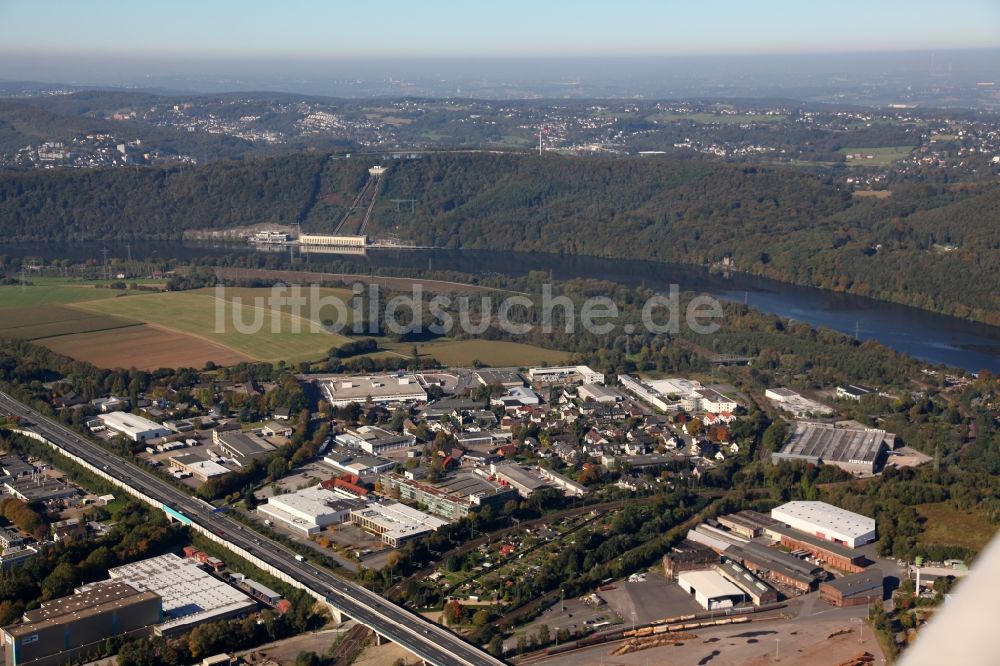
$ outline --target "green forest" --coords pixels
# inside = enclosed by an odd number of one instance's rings
[[[888,198],[856,197],[837,179],[785,168],[724,164],[703,159],[658,157],[624,158],[481,154],[431,154],[420,159],[394,160],[380,183],[380,197],[368,233],[392,232],[422,244],[453,248],[503,249],[665,261],[716,266],[728,258],[735,269],[783,281],[869,296],[1000,325],[1000,300],[996,287],[1000,270],[1000,184],[897,184]],[[190,230],[223,228],[259,223],[300,223],[306,231],[330,231],[364,183],[371,160],[334,158],[317,152],[277,157],[218,162],[195,168],[157,168],[6,173],[0,176],[0,230],[8,241],[175,238]],[[415,199],[413,210],[391,202],[395,199]]]

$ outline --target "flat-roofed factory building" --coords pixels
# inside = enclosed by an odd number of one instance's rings
[[[154,628],[158,635],[171,636],[186,632],[199,624],[246,615],[256,609],[257,603],[238,590],[201,568],[196,560],[180,557],[171,553],[109,569],[109,576],[112,581],[126,584],[136,589],[153,592],[162,599],[163,621]]]
[[[398,502],[388,501],[381,503],[371,503],[364,507],[351,511],[350,516],[351,522],[380,536],[385,545],[396,548],[414,539],[420,538],[448,524],[448,522]]]
[[[616,389],[612,387],[607,387],[602,384],[592,383],[594,384],[582,384],[577,390],[578,396],[583,400],[590,400],[598,403],[607,404],[614,404],[623,400],[624,396]]]
[[[139,636],[152,633],[153,627],[162,620],[162,601],[159,595],[151,591],[143,591],[122,582],[110,582],[95,585],[79,593],[43,602],[39,608],[25,612],[21,623],[4,627],[0,632],[3,637],[6,665],[56,666],[75,662],[90,650],[101,650],[104,640],[117,636]]]
[[[228,474],[230,470],[221,465],[202,456],[194,453],[186,453],[169,458],[171,468],[184,472],[190,473],[192,476],[200,481],[204,482],[213,477]]]
[[[792,501],[771,510],[771,517],[788,526],[805,533],[825,540],[843,544],[853,549],[876,539],[876,529],[874,519],[822,502],[814,501]]]
[[[797,421],[786,442],[779,451],[772,453],[772,462],[799,460],[814,464],[831,464],[858,476],[869,476],[879,472],[885,460],[885,452],[894,446],[895,436],[880,429],[840,427],[829,424]]]
[[[604,374],[594,371],[589,366],[580,365],[576,366],[558,366],[529,368],[528,375],[531,383],[546,384],[572,384],[576,383],[591,384],[603,384],[605,380]]]
[[[407,476],[403,474],[391,472],[379,477],[384,492],[398,492],[401,499],[422,504],[432,513],[451,521],[457,521],[483,506],[490,506],[495,513],[501,511],[506,502],[519,499],[517,489],[503,486],[473,473],[461,472],[449,476],[435,484],[427,483]]]
[[[267,502],[256,507],[258,514],[281,525],[289,530],[307,535],[316,534],[327,526],[347,522],[352,511],[366,505],[364,500],[345,497],[319,484],[293,492],[270,497]]]
[[[117,411],[98,415],[98,419],[109,429],[125,436],[135,442],[140,442],[155,438],[168,436],[172,434],[171,430],[151,420],[125,412]]]
[[[213,433],[213,441],[225,454],[231,456],[240,466],[248,466],[256,459],[265,457],[271,453],[275,447],[263,438],[252,432],[233,431],[221,432],[216,429]]]
[[[677,579],[680,587],[693,596],[698,603],[706,610],[711,610],[731,608],[745,600],[745,593],[721,574],[714,570],[702,570],[698,571],[687,571],[680,574]]]
[[[362,451],[370,455],[378,455],[388,451],[412,447],[416,445],[416,437],[408,433],[397,433],[374,426],[365,425],[354,429],[349,429],[334,438],[337,443],[349,448]]]
[[[413,374],[394,374],[341,377],[324,382],[323,391],[331,406],[345,406],[353,403],[364,404],[368,402],[380,404],[427,402],[427,393]]]

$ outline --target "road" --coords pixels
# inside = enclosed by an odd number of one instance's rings
[[[430,664],[441,665],[495,666],[503,663],[440,626],[390,602],[378,595],[307,561],[299,561],[293,551],[214,511],[214,507],[188,495],[155,476],[120,458],[65,427],[56,424],[0,391],[0,414],[16,414],[22,421],[21,427],[41,435],[60,448],[92,464],[107,474],[180,513],[191,522],[211,531],[229,543],[244,549],[288,574],[311,590],[323,596],[330,605],[391,641],[396,642]]]

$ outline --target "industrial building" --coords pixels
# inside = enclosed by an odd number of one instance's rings
[[[676,411],[682,408],[679,401],[669,399],[659,391],[637,377],[623,374],[618,376],[619,383],[627,390],[644,402],[651,406],[664,411]]]
[[[243,574],[232,574],[231,579],[237,587],[245,592],[253,598],[271,607],[275,607],[283,599],[283,595],[264,585],[247,577]]]
[[[223,466],[200,455],[193,453],[187,453],[169,458],[170,468],[191,474],[195,479],[204,482],[213,477],[227,474],[230,470]]]
[[[777,602],[778,594],[775,589],[763,581],[745,567],[729,558],[723,558],[722,562],[714,565],[713,569],[742,590],[754,605],[758,606]]]
[[[885,452],[893,448],[895,443],[895,436],[879,429],[843,427],[820,423],[797,421],[786,442],[779,451],[772,453],[772,461],[776,464],[783,460],[793,461],[798,460],[813,464],[832,464],[850,473],[861,476],[870,476],[879,471],[885,460]]]
[[[682,572],[705,569],[719,561],[719,554],[711,548],[702,544],[688,539],[685,539],[672,548],[671,552],[662,557],[665,577],[672,579]]]
[[[380,536],[383,542],[390,547],[398,547],[411,540],[422,537],[448,524],[448,522],[398,502],[387,501],[383,503],[373,503],[350,512],[351,522]]]
[[[459,520],[482,506],[490,506],[494,512],[499,512],[507,501],[518,499],[518,493],[514,488],[506,487],[470,473],[458,473],[443,480],[436,484],[431,484],[397,473],[390,473],[379,476],[384,493],[398,492],[401,499],[422,504],[432,513],[451,521]]]
[[[49,478],[40,474],[29,477],[23,476],[13,480],[4,481],[3,486],[6,492],[26,502],[47,502],[55,500],[66,500],[80,495],[80,490],[75,486],[70,485],[61,480]]]
[[[522,386],[515,386],[507,389],[504,395],[492,399],[491,404],[508,408],[525,406],[532,407],[537,406],[542,403],[539,395],[529,388]]]
[[[248,466],[256,459],[265,457],[274,450],[274,446],[258,435],[252,432],[230,431],[221,432],[216,429],[213,433],[213,443],[219,447],[225,454],[231,456],[240,466]]]
[[[15,479],[24,476],[33,476],[37,471],[35,467],[25,461],[15,454],[8,454],[0,457],[0,469],[5,475]]]
[[[328,381],[323,384],[323,391],[330,405],[335,406],[345,406],[353,403],[364,404],[369,402],[377,404],[427,402],[427,395],[414,374],[398,374],[343,377]]]
[[[306,246],[343,247],[365,247],[367,240],[366,236],[362,235],[335,235],[313,234],[301,234],[298,239],[300,244]]]
[[[600,384],[595,383],[593,384],[583,384],[577,390],[578,397],[583,400],[588,400],[604,404],[614,404],[623,400],[623,395],[617,390],[611,387],[607,387]]]
[[[534,471],[543,479],[549,482],[553,485],[563,490],[565,495],[569,496],[580,497],[587,495],[591,492],[587,487],[559,473],[540,466]]]
[[[706,610],[711,610],[731,608],[745,600],[745,593],[721,574],[714,570],[683,571],[677,578],[678,585],[684,590],[693,596],[698,603]]]
[[[872,603],[881,603],[883,596],[883,577],[880,571],[872,570],[846,576],[821,583],[819,589],[821,599],[838,607],[862,605]]]
[[[340,493],[324,488],[321,484],[294,492],[270,497],[267,502],[257,507],[258,514],[281,525],[287,529],[309,535],[315,534],[328,525],[343,523],[347,521],[351,512],[366,505],[364,500],[346,497]]]
[[[172,434],[171,430],[151,420],[125,412],[116,411],[104,414],[100,414],[97,418],[109,429],[127,437],[134,442],[140,442],[155,438],[168,436]]]
[[[528,369],[528,375],[531,383],[550,384],[571,384],[575,383],[590,384],[604,384],[605,378],[602,373],[596,372],[587,366],[580,365],[576,366],[540,367]]]
[[[864,385],[856,384],[848,384],[847,386],[836,386],[836,393],[839,398],[849,399],[857,401],[860,401],[863,396],[877,393],[876,389]]]
[[[691,397],[695,403],[694,411],[718,413],[731,413],[737,409],[738,403],[712,388],[699,388],[694,391]]]
[[[709,547],[721,554],[727,550],[730,546],[739,546],[747,543],[748,539],[731,532],[703,523],[688,531],[687,537],[688,539]]]
[[[6,665],[59,666],[76,661],[90,650],[101,650],[104,640],[116,636],[134,636],[152,633],[152,627],[162,620],[161,598],[156,592],[139,590],[121,581],[95,585],[86,591],[44,602],[37,609],[25,611],[22,622],[0,629],[3,638]]]
[[[35,557],[39,554],[39,549],[33,546],[23,545],[6,548],[0,556],[0,569],[5,570],[24,564]]]
[[[823,404],[805,397],[793,390],[785,387],[765,389],[765,397],[780,409],[788,412],[797,417],[813,415],[827,415],[832,414],[834,410]]]
[[[777,521],[764,514],[751,510],[744,510],[739,512],[718,517],[717,522],[735,533],[747,539],[752,539],[761,536],[767,527],[779,524]]]
[[[842,571],[854,573],[863,571],[867,563],[865,556],[858,552],[842,544],[817,537],[800,531],[796,529],[778,524],[765,529],[768,535],[783,546],[793,551],[806,551],[814,558]]]
[[[825,574],[822,568],[784,552],[753,541],[745,544],[728,548],[725,552],[725,556],[740,563],[748,569],[762,575],[767,579],[787,588],[803,593],[813,590]]]
[[[490,470],[496,480],[505,486],[509,486],[515,489],[522,498],[527,498],[540,490],[552,487],[538,475],[513,462],[503,462],[490,464]]]
[[[396,433],[374,426],[365,425],[354,429],[348,429],[343,433],[336,435],[334,439],[337,443],[347,447],[363,451],[370,455],[379,455],[385,452],[416,446],[416,437],[408,433]]]
[[[813,501],[792,501],[771,510],[771,517],[790,527],[825,540],[843,544],[852,549],[875,540],[876,532],[874,519],[842,509],[823,502]]]
[[[482,385],[489,386],[500,386],[506,389],[524,385],[524,380],[516,369],[494,368],[476,369],[472,374]]]
[[[649,404],[663,411],[709,412],[718,413],[736,411],[738,403],[714,389],[702,386],[700,382],[683,378],[669,378],[646,382],[628,375],[620,375],[619,380],[624,387]]]
[[[170,636],[183,633],[202,623],[242,616],[256,609],[256,602],[223,581],[203,570],[195,560],[183,558],[170,553],[110,569],[109,576],[112,581],[126,584],[138,590],[153,592],[162,599],[162,622],[155,627],[157,635]]]
[[[5,550],[9,548],[15,548],[23,544],[24,538],[16,528],[12,527],[6,527],[4,528],[0,528],[0,549]]]
[[[397,465],[394,461],[374,455],[363,454],[353,450],[338,446],[328,451],[322,461],[339,471],[354,474],[360,477],[365,477],[384,473],[392,470]]]

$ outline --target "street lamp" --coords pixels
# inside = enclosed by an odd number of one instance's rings
[[[857,617],[850,618],[852,623],[856,622],[859,626],[858,633],[859,631],[859,639],[858,641],[860,645],[863,641],[863,633],[864,619]]]

